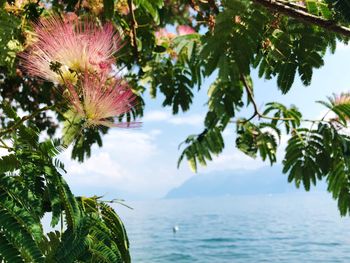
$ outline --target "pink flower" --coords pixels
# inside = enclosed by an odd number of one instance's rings
[[[77,90],[71,83],[67,84],[70,95],[69,100],[77,114],[81,118],[85,121],[88,127],[92,127],[100,125],[110,127],[138,127],[139,123],[135,122],[127,123],[114,123],[112,119],[128,112],[135,106],[136,97],[125,81],[115,78],[107,79],[106,74],[98,75],[85,72],[82,78],[82,81],[77,84]]]
[[[162,28],[157,31],[155,33],[156,38],[171,38],[175,37],[175,34],[172,33],[167,31],[167,29],[163,28]]]
[[[176,28],[177,32],[180,36],[191,34],[193,34],[197,32],[191,27],[187,25],[181,25]]]
[[[350,104],[350,93],[348,92],[346,93],[342,93],[339,95],[335,95],[334,93],[334,98],[331,99],[333,100],[331,100],[334,105],[337,105]]]
[[[67,22],[74,21],[78,20],[78,16],[73,12],[67,12],[64,17],[64,21],[65,23]]]
[[[66,18],[64,21],[58,17],[53,16],[43,20],[34,26],[36,41],[27,52],[21,55],[23,59],[23,64],[30,75],[35,76],[57,83],[62,83],[66,80],[73,82],[77,81],[76,72],[83,72],[86,70],[93,72],[101,72],[109,69],[114,60],[112,55],[120,48],[119,37],[111,24],[107,24],[102,28],[97,26],[92,21],[86,20],[80,21],[71,16]],[[55,72],[51,67],[52,63],[58,62],[60,66],[59,70]]]
[[[156,41],[158,45],[161,45],[162,43],[171,41],[176,35],[172,33],[167,31],[165,28],[162,28],[155,32]]]

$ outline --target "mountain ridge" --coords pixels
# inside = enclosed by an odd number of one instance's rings
[[[282,165],[277,165],[272,167],[265,167],[255,170],[241,170],[233,171],[231,170],[195,175],[178,187],[174,188],[168,192],[164,198],[168,199],[177,198],[207,197],[214,196],[237,195],[273,194],[294,192],[301,191],[305,191],[302,186],[298,189],[296,188],[294,183],[288,183],[287,176],[282,173]],[[316,187],[312,187],[311,191],[324,191],[326,187],[324,182],[318,182]]]

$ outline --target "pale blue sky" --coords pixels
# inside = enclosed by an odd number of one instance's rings
[[[93,147],[91,158],[82,164],[70,160],[68,151],[61,156],[69,173],[65,177],[76,194],[89,195],[95,194],[100,195],[106,194],[109,198],[142,199],[147,198],[161,198],[171,189],[179,185],[192,176],[196,176],[189,169],[185,161],[179,170],[175,167],[180,153],[177,146],[191,133],[199,134],[203,129],[203,119],[206,113],[207,89],[212,79],[208,79],[204,84],[201,91],[196,95],[193,107],[188,113],[172,116],[170,109],[161,107],[162,99],[151,100],[147,93],[145,99],[146,103],[145,116],[142,120],[143,124],[142,128],[135,130],[113,129],[103,139],[104,146],[101,148]],[[327,96],[350,89],[350,75],[349,70],[350,48],[340,44],[335,54],[326,56],[324,66],[314,72],[311,86],[305,87],[297,80],[288,94],[283,97],[277,89],[275,80],[266,81],[257,78],[255,71],[253,77],[256,99],[259,105],[272,101],[279,101],[287,105],[294,104],[303,112],[305,118],[317,118],[324,110],[321,105],[315,104],[316,100],[325,100]],[[256,169],[267,164],[247,157],[234,148],[234,127],[230,127],[224,134],[227,149],[206,168],[200,168],[200,173],[214,172],[220,170],[229,170]],[[279,162],[283,153],[283,145],[286,141],[282,139],[282,147],[279,153]],[[242,116],[249,116],[253,110],[249,109],[247,114]]]

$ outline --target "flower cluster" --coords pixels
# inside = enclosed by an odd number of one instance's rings
[[[335,106],[337,105],[350,104],[350,93],[348,92],[346,93],[342,93],[338,95],[334,94],[333,96],[334,96],[331,100],[331,101]]]
[[[49,81],[62,84],[63,81],[68,79],[72,80],[75,74],[71,71],[96,71],[100,72],[108,69],[113,62],[113,54],[119,49],[119,38],[115,33],[112,25],[108,24],[102,28],[98,27],[92,21],[79,21],[77,17],[69,17],[64,21],[56,17],[50,17],[40,22],[34,27],[36,40],[28,52],[23,55],[23,63],[29,74],[40,77]],[[58,72],[53,71],[50,67],[52,62],[58,62],[62,65]]]
[[[95,74],[90,74],[86,72],[79,87],[81,88],[81,95],[77,92],[74,86],[69,82],[67,86],[70,94],[69,99],[78,116],[85,120],[88,125],[93,126],[98,126],[100,125],[110,127],[134,127],[138,125],[138,123],[114,123],[110,118],[114,116],[119,116],[130,111],[133,107],[135,102],[135,96],[124,80],[115,78],[109,79],[105,79],[107,75]]]
[[[192,34],[196,33],[196,31],[191,27],[187,25],[179,25],[177,28],[177,32],[180,36]]]
[[[23,65],[29,74],[60,85],[64,85],[67,90],[66,95],[71,107],[82,120],[89,126],[96,126],[100,125],[109,126],[127,127],[131,124],[115,124],[112,119],[128,112],[135,106],[135,96],[126,81],[112,75],[112,66],[115,62],[113,55],[120,49],[120,36],[116,33],[112,24],[107,24],[101,28],[89,20],[80,21],[75,15],[68,15],[63,19],[52,16],[41,21],[34,26],[34,42],[26,52],[22,54]]]
[[[158,45],[161,45],[170,41],[177,36],[182,36],[196,33],[196,31],[191,27],[187,25],[180,25],[176,27],[177,35],[168,31],[167,29],[163,28],[162,28],[155,32],[156,41]]]
[[[185,25],[178,25],[176,29],[176,34],[168,31],[166,28],[161,28],[157,31],[155,33],[155,39],[156,45],[161,46],[162,49],[167,52],[172,59],[176,60],[178,57],[178,52],[176,49],[176,38],[178,37],[195,34],[197,33],[191,26]]]
[[[17,15],[21,15],[25,10],[26,6],[37,2],[34,0],[14,0],[12,1],[4,1],[5,4],[3,8],[8,12],[11,12],[16,14]],[[38,3],[40,7],[41,6],[42,8],[43,4],[42,3]]]

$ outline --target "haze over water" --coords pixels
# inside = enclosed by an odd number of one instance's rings
[[[328,193],[293,193],[287,194],[201,198],[130,202],[126,203],[132,206],[134,210],[116,206],[117,211],[121,216],[126,225],[131,245],[131,254],[134,262],[225,262],[350,262],[350,217],[340,218],[336,203]],[[180,228],[175,235],[172,229],[176,225]]]

